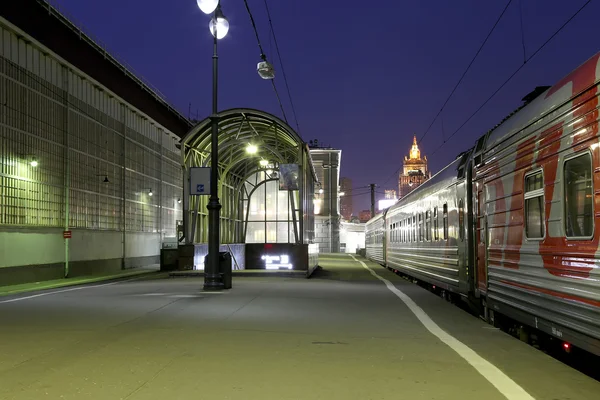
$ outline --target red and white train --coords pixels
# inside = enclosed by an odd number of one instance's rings
[[[449,165],[396,204],[370,220],[366,227],[366,253],[368,258],[394,270],[453,293],[481,311],[481,315],[492,323],[501,315],[544,332],[600,356],[600,138],[598,134],[599,110],[600,52],[553,86],[538,88],[524,99],[526,104],[476,141],[474,147],[461,154]]]

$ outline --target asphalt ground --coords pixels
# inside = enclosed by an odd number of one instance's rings
[[[321,269],[311,279],[254,277],[234,278],[232,290],[216,293],[202,292],[202,278],[172,279],[159,274],[145,275],[118,281],[0,296],[0,399],[295,399],[520,399],[579,400],[600,398],[600,383],[494,328],[432,294],[373,263],[343,255],[321,257]]]

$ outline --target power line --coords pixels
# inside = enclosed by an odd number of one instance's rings
[[[575,18],[592,0],[588,0],[560,27],[529,57],[503,82],[471,115],[448,137],[448,139],[452,138],[456,134],[500,91],[526,64],[529,61],[539,53],[551,40]],[[434,155],[438,150],[444,146],[447,140],[441,144],[431,155]]]
[[[248,3],[247,0],[244,0],[245,6],[251,21],[252,26],[255,34],[260,52],[260,56],[262,60],[266,61],[266,56],[263,49],[260,39],[256,24]],[[284,119],[287,124],[288,122],[287,117],[276,86],[274,79],[270,79],[278,102]]]
[[[292,98],[289,86],[280,52],[273,25],[268,5],[267,0],[264,0],[264,2],[269,22],[270,26],[271,34],[275,44],[276,50],[281,68],[288,95],[293,114],[297,128],[299,135],[300,133],[300,129],[295,108],[293,104]]]
[[[451,98],[463,80],[469,70],[487,42],[505,13],[512,2],[512,0],[509,0],[489,32],[481,45],[472,59],[456,84],[438,112],[435,116],[426,130],[420,139],[419,142],[423,140],[434,124],[438,117],[439,117]],[[391,174],[381,186],[385,186],[391,179],[397,175],[402,168],[401,166]]]
[[[500,15],[497,19],[495,23],[487,35],[485,39],[458,81],[440,109],[421,138],[418,142],[421,142],[427,134],[449,101],[464,78],[476,59],[491,36],[500,21],[505,13],[512,2],[512,0],[509,0]]]
[[[500,87],[496,89],[488,99],[481,105],[446,139],[442,143],[435,151],[430,154],[432,156],[440,149],[454,136],[499,92],[526,64],[529,61],[533,58],[563,29],[592,1],[588,0],[565,22],[530,56],[524,60],[523,64],[516,69]],[[402,169],[402,165],[384,182],[383,186]]]

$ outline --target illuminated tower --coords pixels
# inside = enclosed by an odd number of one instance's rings
[[[427,157],[425,156],[421,159],[421,153],[417,143],[416,134],[413,139],[413,143],[408,157],[405,155],[403,171],[399,176],[399,199],[405,196],[428,179],[432,176],[431,175],[428,169],[427,161]]]

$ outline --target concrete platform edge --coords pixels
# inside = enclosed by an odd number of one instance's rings
[[[144,270],[140,271],[129,271],[117,274],[102,276],[94,276],[69,279],[69,278],[53,283],[40,282],[27,284],[30,287],[12,290],[9,290],[13,285],[5,286],[0,286],[0,297],[23,293],[47,290],[65,287],[70,287],[90,284],[92,283],[116,281],[134,277],[140,277],[148,275],[158,275],[162,273],[161,271],[153,270]]]

